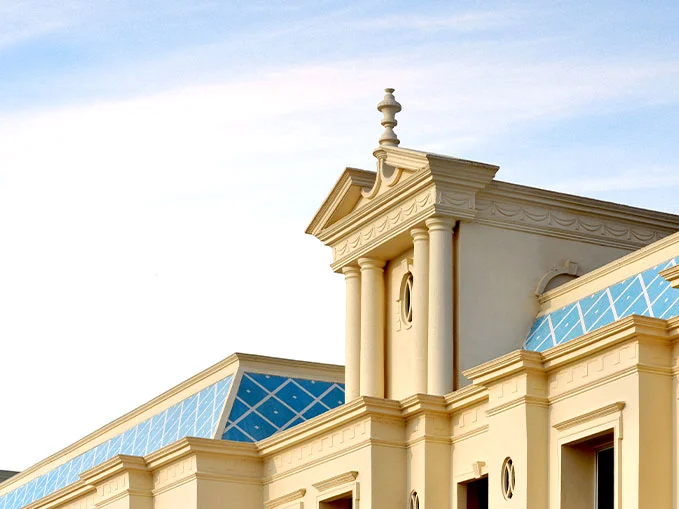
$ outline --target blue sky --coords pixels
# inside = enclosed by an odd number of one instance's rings
[[[0,1],[0,237],[0,334],[5,348],[0,364],[0,384],[13,386],[2,398],[22,419],[0,419],[0,446],[0,468],[23,469],[234,351],[343,363],[343,280],[329,271],[330,251],[302,232],[345,166],[374,169],[372,153],[381,132],[376,104],[390,85],[403,106],[397,129],[402,145],[501,165],[498,179],[679,213],[679,148],[679,3],[667,2],[378,2],[58,1]]]

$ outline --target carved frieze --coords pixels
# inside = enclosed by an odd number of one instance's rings
[[[359,232],[350,236],[333,247],[333,259],[338,260],[348,256],[353,252],[373,241],[385,235],[407,221],[409,219],[428,207],[434,204],[434,192],[431,188],[409,200],[396,209],[383,214],[366,226],[362,228]]]
[[[479,197],[476,204],[476,222],[511,228],[538,232],[543,234],[551,232],[565,238],[590,239],[596,239],[597,243],[626,248],[635,248],[647,245],[666,236],[670,232],[639,226],[633,226],[614,219],[605,219],[583,214],[578,214],[557,209],[525,204],[508,202]]]

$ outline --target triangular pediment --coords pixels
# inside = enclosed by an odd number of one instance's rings
[[[372,189],[376,178],[376,173],[369,171],[353,168],[346,168],[328,196],[321,206],[306,230],[307,234],[316,235],[331,225],[350,214],[354,209],[362,197],[362,191]]]

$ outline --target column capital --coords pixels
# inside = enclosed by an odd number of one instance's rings
[[[377,269],[382,270],[385,265],[386,261],[382,259],[370,257],[363,257],[358,259],[358,263],[361,270]]]
[[[455,219],[451,217],[445,216],[434,216],[427,219],[425,223],[429,231],[443,231],[452,230],[455,223]]]
[[[429,236],[429,230],[426,228],[422,227],[419,227],[411,229],[411,237],[412,237],[414,241],[424,241],[428,240]]]
[[[360,268],[355,266],[346,266],[342,268],[343,275],[344,274],[346,279],[355,278],[361,277],[360,276]]]

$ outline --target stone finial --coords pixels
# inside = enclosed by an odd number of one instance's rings
[[[385,129],[379,140],[379,144],[382,146],[386,145],[391,146],[398,146],[400,142],[393,129],[398,123],[394,116],[401,111],[401,104],[396,101],[393,94],[394,90],[393,88],[385,88],[386,93],[382,101],[377,105],[377,109],[384,115],[381,124]]]

